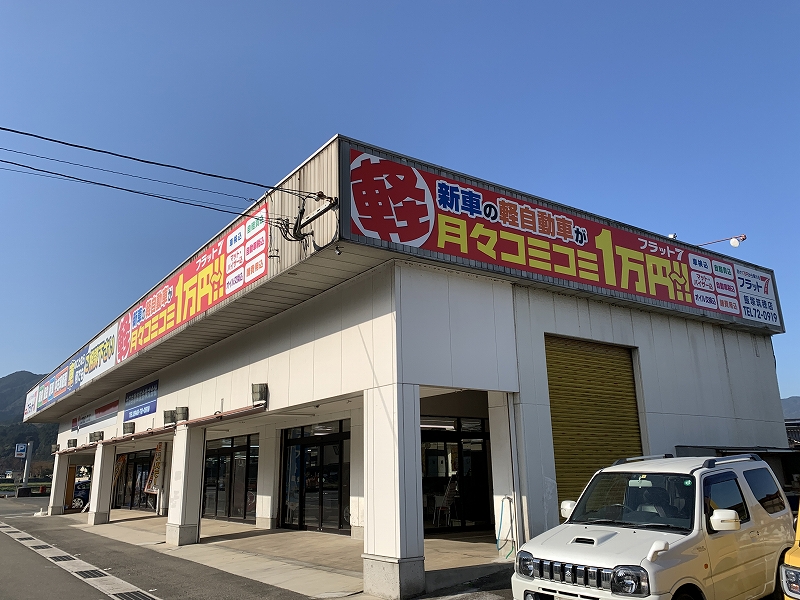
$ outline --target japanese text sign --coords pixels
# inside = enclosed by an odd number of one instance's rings
[[[71,427],[71,431],[76,431],[102,421],[116,417],[118,412],[119,402],[116,400],[79,416],[72,418]]]
[[[150,415],[155,413],[157,407],[158,391],[158,380],[150,383],[129,392],[125,395],[124,421],[126,422],[144,416]]]
[[[351,149],[350,162],[351,186],[351,233],[483,263],[580,283],[644,299],[655,300],[780,326],[776,298],[768,295],[762,279],[772,277],[706,255],[693,253],[671,243],[498,193]]]
[[[263,205],[233,225],[227,234],[220,236],[211,243],[193,260],[151,292],[143,301],[120,319],[117,355],[118,363],[151,344],[179,326],[214,306],[244,286],[263,277],[267,272],[267,206]]]
[[[223,301],[246,285],[263,278],[268,273],[268,206],[262,203],[234,223],[173,275],[161,283],[142,300],[85,347],[75,354],[27,394],[24,415],[25,419],[49,406],[161,338],[178,327]],[[130,420],[127,406],[125,420]]]

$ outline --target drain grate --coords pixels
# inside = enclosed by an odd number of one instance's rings
[[[119,593],[112,595],[116,598],[120,600],[155,600],[154,597],[140,591],[129,592]]]
[[[46,549],[51,548],[51,546],[46,544],[43,544],[39,545],[34,545],[29,547],[32,549],[37,549],[35,550]]]
[[[73,557],[68,555],[58,555],[60,556],[55,556],[49,557],[52,561],[57,562],[62,562],[66,561],[77,560]]]
[[[34,540],[35,538],[28,536],[24,537],[21,537],[15,538],[20,541],[25,541]]]
[[[98,569],[92,569],[94,570],[77,571],[74,573],[85,579],[104,577],[108,574]]]

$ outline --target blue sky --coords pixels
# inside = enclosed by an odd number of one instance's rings
[[[162,161],[273,184],[337,132],[641,227],[699,243],[745,232],[749,239],[736,250],[720,245],[715,249],[775,269],[787,333],[773,337],[781,396],[800,395],[800,252],[797,247],[800,130],[800,2],[565,2],[484,3],[407,1],[400,3],[335,2],[169,3],[4,3],[0,8],[0,125]],[[225,216],[80,184],[0,171],[0,267],[5,278],[0,301],[0,375],[22,369],[48,373],[228,222]],[[258,195],[258,189],[186,176],[0,133],[0,146],[248,196]],[[0,152],[0,158],[139,188],[182,195],[172,189]],[[184,190],[187,196],[226,202],[208,195]]]

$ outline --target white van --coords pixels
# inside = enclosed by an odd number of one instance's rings
[[[597,600],[623,597],[686,600],[743,600],[771,595],[782,598],[778,571],[783,556],[794,543],[793,517],[787,501],[768,465],[755,455],[740,455],[722,458],[674,458],[667,456],[626,458],[596,473],[577,501],[562,501],[560,511],[566,522],[528,541],[518,550],[512,584],[514,600]]]

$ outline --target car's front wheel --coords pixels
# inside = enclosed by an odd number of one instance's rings
[[[84,500],[78,497],[73,499],[72,504],[72,508],[79,509],[83,508],[84,504]]]

